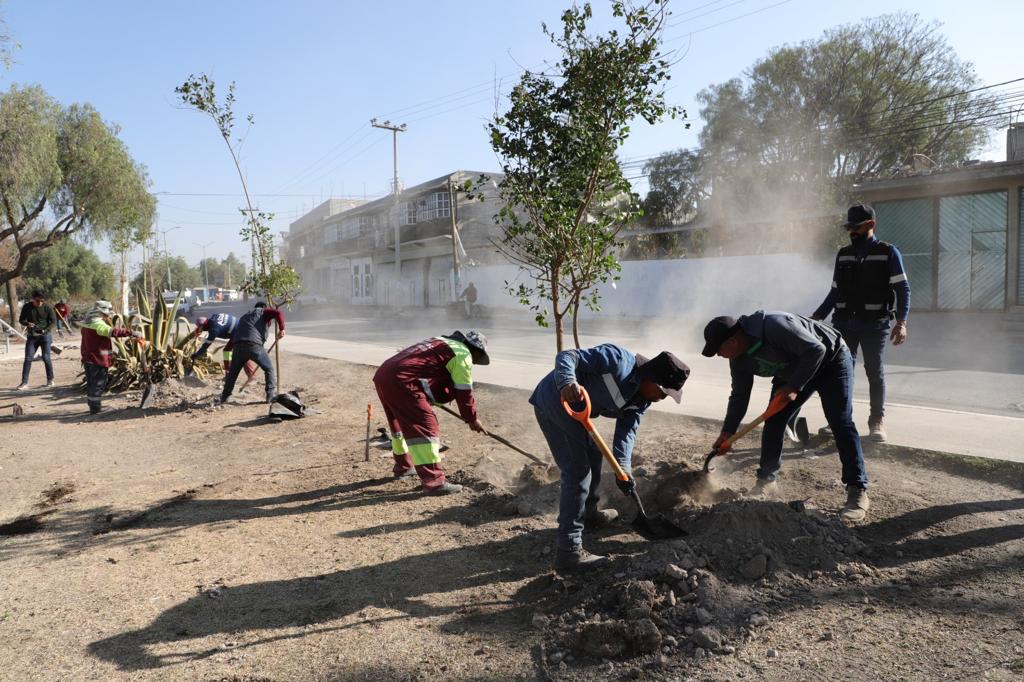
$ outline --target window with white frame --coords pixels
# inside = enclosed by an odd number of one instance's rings
[[[399,219],[401,225],[409,225],[417,223],[417,207],[416,202],[404,202],[399,208]]]
[[[441,191],[432,193],[420,201],[416,217],[420,220],[430,220],[439,218],[450,217],[451,213],[450,200],[450,194],[446,191]]]

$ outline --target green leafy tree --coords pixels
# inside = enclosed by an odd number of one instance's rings
[[[643,214],[639,223],[641,232],[644,228],[659,228],[684,224],[695,219],[701,204],[708,196],[707,186],[701,170],[701,158],[698,152],[688,148],[662,153],[646,162],[643,169],[650,188],[642,203]],[[700,252],[699,233],[678,232],[653,233],[637,238],[648,247],[647,252],[660,256],[672,256]]]
[[[235,122],[234,106],[235,102],[235,83],[231,83],[223,100],[218,99],[215,82],[204,74],[190,75],[186,81],[174,90],[184,105],[209,117],[215,124],[228,149],[239,177],[246,201],[247,208],[242,211],[245,221],[240,233],[243,240],[250,245],[253,268],[240,287],[248,293],[265,296],[273,303],[279,305],[289,303],[300,290],[300,279],[298,273],[288,265],[275,260],[272,241],[271,224],[273,214],[256,210],[253,205],[245,176],[241,168],[239,148],[242,140],[232,138]],[[250,127],[255,121],[250,113],[246,119]]]
[[[171,290],[176,291],[202,286],[202,276],[200,271],[188,265],[184,258],[176,257],[158,256],[148,263],[149,274],[146,275],[146,283],[154,293]],[[143,291],[143,273],[140,272],[131,282],[132,289],[136,291]],[[169,286],[167,280],[169,267],[171,280]]]
[[[12,256],[8,264],[0,268],[0,284],[19,277],[32,256],[73,235],[89,238],[116,234],[136,226],[149,226],[152,222],[155,203],[148,191],[145,170],[133,162],[118,134],[118,128],[104,122],[97,111],[87,104],[62,107],[37,86],[13,87],[0,96],[0,200],[0,245],[5,245]]]
[[[19,296],[26,298],[35,290],[41,291],[52,301],[71,298],[107,298],[115,291],[114,272],[110,265],[104,262],[90,249],[72,239],[62,239],[52,247],[36,253],[26,263],[18,290]]]
[[[612,15],[622,26],[600,36],[589,33],[587,23],[592,17],[591,5],[573,6],[561,15],[561,31],[542,29],[561,54],[550,73],[527,71],[510,93],[510,107],[489,124],[490,142],[499,159],[503,176],[498,185],[502,206],[495,218],[504,231],[499,248],[530,275],[531,281],[507,287],[522,303],[535,311],[538,325],[554,325],[557,350],[563,350],[564,316],[572,315],[574,341],[579,347],[578,324],[580,305],[598,310],[597,284],[615,279],[621,268],[612,251],[620,228],[639,213],[639,201],[624,176],[615,154],[629,135],[629,124],[637,118],[652,124],[667,115],[686,114],[665,103],[664,88],[670,63],[660,49],[666,3],[656,0],[640,4],[617,0],[612,3]]]
[[[741,77],[706,89],[698,95],[705,124],[700,136],[705,182],[714,186],[714,206],[740,219],[731,221],[740,225],[744,214],[787,203],[805,215],[818,206],[831,208],[846,201],[852,184],[865,176],[887,174],[918,161],[940,165],[958,164],[982,147],[1001,112],[999,100],[983,91],[970,92],[979,84],[973,66],[959,58],[935,23],[924,22],[919,16],[898,12],[831,29],[818,39],[774,49]]]

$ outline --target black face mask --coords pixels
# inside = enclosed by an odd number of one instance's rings
[[[868,236],[865,234],[859,234],[851,231],[848,235],[852,243],[856,243],[865,240]]]

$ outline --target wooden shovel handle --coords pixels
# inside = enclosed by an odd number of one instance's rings
[[[623,481],[629,480],[629,477],[614,457],[606,442],[594,426],[590,418],[591,404],[589,394],[581,384],[579,388],[584,406],[583,410],[577,411],[572,408],[568,401],[562,399],[563,408],[571,417],[582,424],[587,433],[606,459],[613,470],[617,479]]]

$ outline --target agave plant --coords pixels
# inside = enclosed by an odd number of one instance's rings
[[[141,388],[149,379],[156,383],[193,374],[203,379],[212,374],[223,373],[220,364],[212,360],[209,354],[195,360],[192,356],[200,344],[199,338],[191,336],[192,325],[185,317],[177,315],[183,292],[179,292],[171,306],[160,298],[154,310],[140,291],[137,298],[140,302],[140,314],[133,314],[126,318],[115,316],[114,325],[141,330],[144,335],[142,344],[131,338],[112,338],[114,358],[108,381],[108,390],[117,391]],[[147,368],[150,375],[148,380],[146,374]]]

